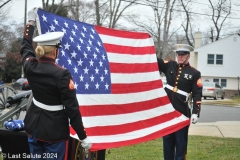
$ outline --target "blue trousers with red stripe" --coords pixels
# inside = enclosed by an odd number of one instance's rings
[[[34,138],[28,137],[28,141],[30,149],[31,159],[34,160],[63,160],[64,158],[65,153],[66,149],[66,141],[54,142],[48,142],[40,141]]]
[[[164,156],[164,160],[184,160],[187,151],[188,135],[188,130],[189,126],[187,126],[175,132],[170,134],[163,137],[163,144]]]

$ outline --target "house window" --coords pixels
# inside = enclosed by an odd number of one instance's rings
[[[223,55],[221,54],[222,55],[218,54],[214,55],[216,54],[208,54],[207,57],[208,55],[207,60],[207,64],[223,65]]]
[[[208,54],[207,64],[214,64],[214,54]]]
[[[221,85],[222,87],[226,87],[227,85],[227,79],[221,79]]]
[[[214,82],[218,84],[222,87],[227,87],[227,79],[213,79],[213,83]]]
[[[216,55],[216,64],[221,65],[223,64],[223,55]]]
[[[219,84],[219,79],[213,79],[213,83],[214,82],[218,84]]]

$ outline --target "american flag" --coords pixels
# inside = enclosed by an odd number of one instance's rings
[[[61,31],[65,33],[61,41],[61,48],[58,56],[57,63],[71,72],[74,81],[84,125],[88,136],[93,144],[91,150],[95,150],[119,147],[144,142],[158,138],[173,132],[189,124],[189,119],[174,109],[168,99],[163,87],[158,68],[155,50],[153,40],[148,33],[123,31],[111,29],[84,23],[63,17],[38,9],[37,26],[40,34],[48,32]],[[71,137],[78,138],[76,132],[71,128]]]

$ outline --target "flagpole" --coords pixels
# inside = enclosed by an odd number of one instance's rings
[[[27,15],[26,17],[27,7],[27,0],[25,0],[25,4],[24,17],[24,29],[25,27],[26,23],[26,19]],[[22,65],[21,77],[23,78],[24,76],[24,72],[23,67]]]

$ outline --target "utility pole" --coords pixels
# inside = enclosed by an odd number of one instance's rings
[[[27,0],[25,0],[25,5],[24,18],[24,28],[26,24],[27,14],[26,16],[27,12]]]
[[[25,28],[27,16],[27,0],[25,0],[25,4],[24,17],[24,28]],[[24,73],[23,66],[22,67],[22,72],[21,77],[23,78],[24,77]]]

